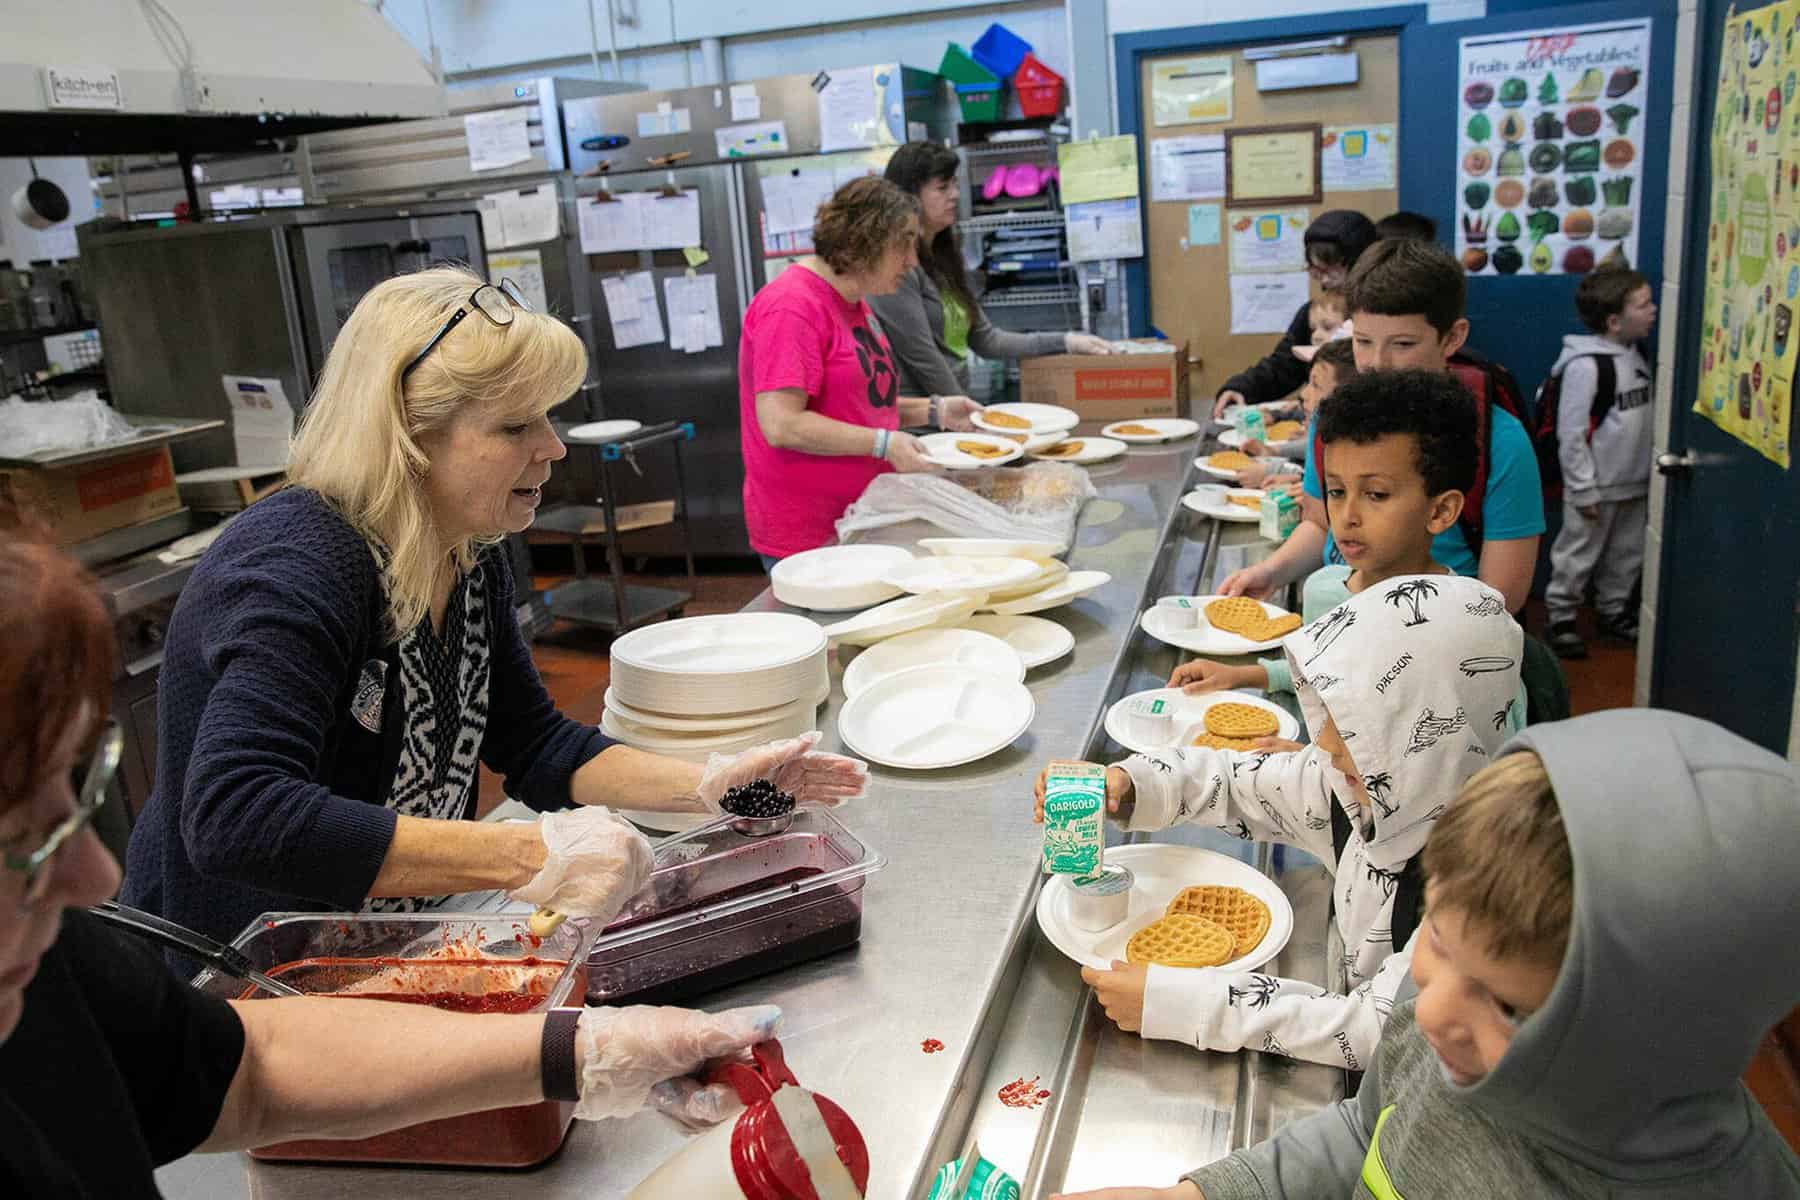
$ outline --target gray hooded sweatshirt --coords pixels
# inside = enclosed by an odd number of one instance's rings
[[[1784,760],[1703,720],[1656,710],[1628,709],[1530,728],[1506,746],[1539,754],[1557,794],[1574,864],[1574,922],[1564,961],[1546,1005],[1526,1020],[1491,1074],[1466,1088],[1446,1083],[1434,1053],[1415,1027],[1411,999],[1397,1006],[1360,1094],[1286,1127],[1270,1140],[1190,1174],[1209,1200],[1327,1197],[1422,1200],[1570,1197],[1615,1200],[1774,1200],[1800,1196],[1800,1162],[1739,1080],[1762,1037],[1800,997],[1800,872],[1800,775]]]
[[[1641,497],[1648,494],[1653,442],[1652,378],[1648,365],[1637,349],[1596,335],[1566,335],[1562,351],[1551,371],[1563,379],[1558,409],[1557,449],[1564,478],[1565,502],[1576,507]],[[1605,356],[1613,360],[1616,385],[1614,402],[1597,428],[1588,435],[1598,378],[1595,356]]]

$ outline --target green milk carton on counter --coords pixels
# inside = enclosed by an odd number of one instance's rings
[[[1043,859],[1044,872],[1082,877],[1092,876],[1100,872],[1104,843],[1103,816],[1106,794],[1106,767],[1083,761],[1053,761],[1048,765],[1045,783]]]
[[[1275,487],[1271,487],[1263,492],[1260,508],[1260,532],[1262,537],[1275,541],[1285,540],[1299,524],[1301,518],[1299,501],[1285,490]]]

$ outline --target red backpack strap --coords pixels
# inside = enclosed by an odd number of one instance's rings
[[[1466,494],[1463,510],[1458,523],[1472,554],[1479,560],[1483,543],[1483,510],[1490,466],[1492,411],[1496,383],[1487,363],[1458,357],[1451,359],[1448,365],[1451,372],[1464,386],[1476,404],[1478,457],[1474,484]]]

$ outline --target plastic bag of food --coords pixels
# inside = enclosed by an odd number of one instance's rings
[[[992,468],[945,475],[889,473],[876,477],[836,524],[838,540],[849,544],[868,531],[915,520],[927,523],[952,536],[1047,541],[1068,548],[1083,504],[1098,494],[1084,469],[1068,464],[1039,462],[1020,468]]]
[[[0,456],[25,457],[49,451],[86,449],[137,437],[140,432],[90,390],[71,398],[53,401],[26,401],[15,395],[0,400]]]

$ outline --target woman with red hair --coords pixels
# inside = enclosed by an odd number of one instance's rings
[[[556,1098],[578,1101],[577,1117],[624,1116],[652,1101],[691,1120],[718,1119],[725,1100],[685,1079],[710,1059],[732,1056],[775,1033],[780,1010],[764,1006],[710,1014],[674,1008],[595,1008],[528,1015],[462,1014],[378,1001],[316,998],[227,1002],[199,993],[172,975],[160,957],[81,910],[114,894],[120,868],[89,827],[118,763],[120,739],[106,712],[113,661],[110,622],[83,569],[0,509],[0,1195],[75,1197],[155,1196],[154,1167],[191,1152],[243,1149],[301,1137],[363,1137],[429,1119]],[[342,1087],[344,1062],[357,1063],[355,1087]]]

